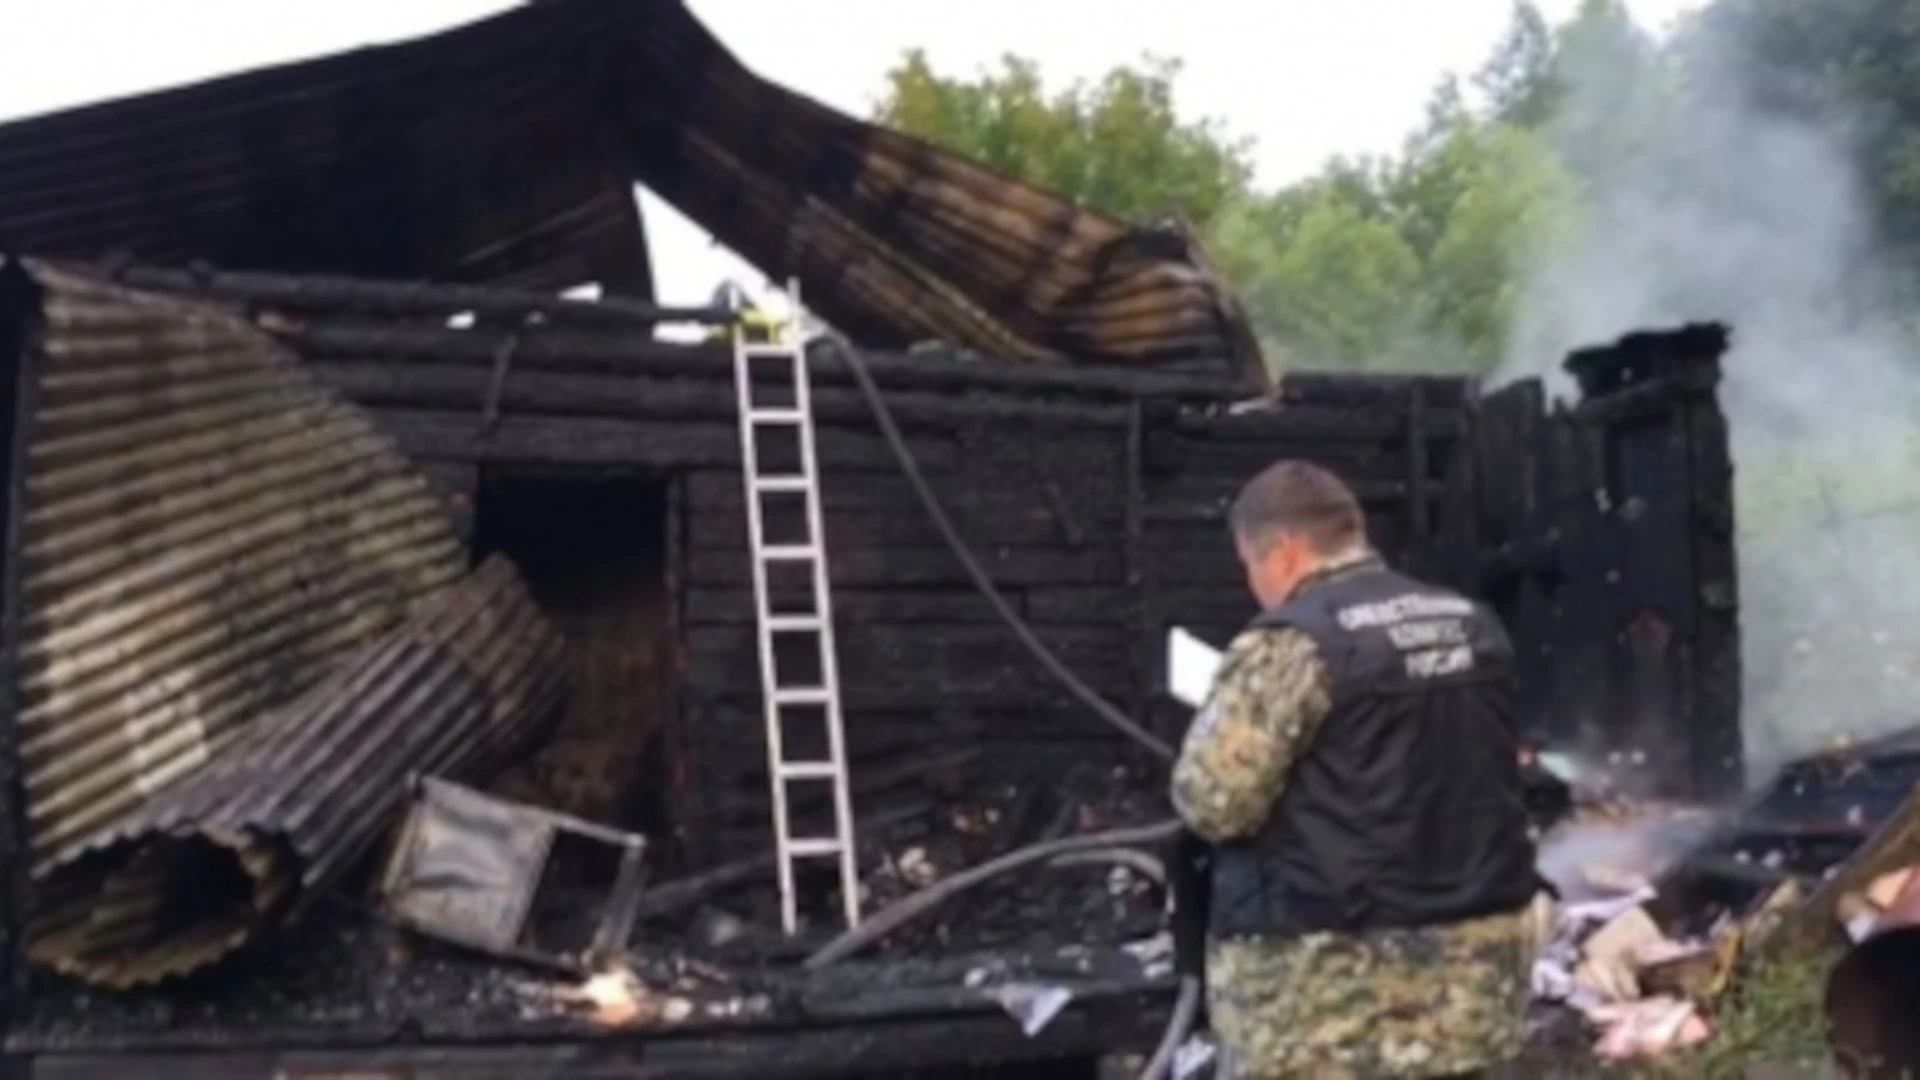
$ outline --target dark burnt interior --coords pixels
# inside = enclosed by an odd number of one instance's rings
[[[473,561],[502,552],[519,567],[540,607],[561,629],[569,644],[573,669],[568,700],[545,746],[489,786],[495,794],[648,836],[667,836],[665,735],[670,706],[667,674],[671,628],[666,568],[668,483],[650,474],[487,468],[481,470],[475,502]]]

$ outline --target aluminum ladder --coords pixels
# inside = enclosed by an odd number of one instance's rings
[[[805,342],[805,318],[797,282],[788,282],[791,317],[775,332],[773,342],[751,342],[743,326],[736,322],[732,336],[750,550],[755,596],[763,710],[766,732],[777,867],[785,933],[794,934],[798,923],[795,870],[798,859],[837,858],[845,918],[849,928],[860,921],[859,884],[819,482],[819,475]],[[790,823],[788,785],[794,781],[823,781],[832,783],[834,831],[829,836],[794,837]],[[828,757],[824,760],[794,760],[787,757],[785,715],[798,707],[823,709]],[[768,568],[775,563],[806,564],[810,570],[812,604],[809,613],[773,612]],[[811,639],[818,647],[820,679],[819,685],[782,685],[776,659],[775,638]],[[769,545],[765,529],[767,495],[804,495],[805,539],[799,542]],[[759,432],[767,428],[797,430],[800,467],[798,473],[766,474],[761,471]],[[791,369],[793,405],[764,407],[754,392],[756,363],[782,362]]]

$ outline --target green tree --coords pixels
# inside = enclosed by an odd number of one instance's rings
[[[1488,111],[1497,120],[1529,128],[1544,127],[1558,106],[1562,89],[1555,72],[1557,45],[1554,30],[1531,0],[1516,0],[1508,29],[1483,67],[1475,75],[1472,82],[1486,100]]]
[[[1064,194],[1098,210],[1132,222],[1174,217],[1204,230],[1246,189],[1251,173],[1248,141],[1229,138],[1214,121],[1183,121],[1173,106],[1173,88],[1181,67],[1176,61],[1147,57],[1140,67],[1118,67],[1094,84],[1079,83],[1050,92],[1033,61],[1007,55],[996,69],[964,79],[932,71],[923,52],[912,50],[890,72],[876,118],[882,123],[958,151],[1005,173]]]
[[[1432,363],[1486,372],[1501,362],[1526,266],[1570,238],[1579,213],[1575,184],[1547,143],[1524,128],[1458,116],[1424,154],[1409,156],[1396,179],[1396,203],[1401,209],[1403,232],[1421,259]]]
[[[1572,215],[1572,188],[1543,139],[1527,129],[1546,115],[1559,43],[1533,8],[1521,3],[1508,41],[1475,82],[1490,105],[1476,110],[1455,79],[1436,87],[1424,123],[1396,156],[1333,160],[1308,180],[1266,193],[1251,188],[1247,143],[1231,139],[1214,123],[1183,120],[1173,107],[1179,64],[1149,57],[1142,66],[1118,68],[1097,82],[1050,92],[1036,64],[1014,57],[968,80],[934,73],[923,54],[911,51],[890,74],[877,119],[1127,220],[1175,215],[1195,226],[1241,298],[1272,362],[1281,367],[1490,369],[1501,360],[1524,258],[1555,237]],[[1601,15],[1609,0],[1590,0]]]

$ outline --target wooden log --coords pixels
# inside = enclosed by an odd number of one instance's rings
[[[611,419],[505,416],[490,426],[477,414],[385,410],[374,414],[376,424],[393,438],[402,451],[417,458],[490,463],[515,463],[664,469],[739,465],[740,444],[737,426],[717,423],[653,423]],[[817,448],[822,469],[892,471],[899,467],[892,452],[880,437],[824,428],[817,433]],[[950,468],[954,457],[951,443],[918,439],[911,448],[921,468],[934,472]]]
[[[994,626],[925,627],[914,624],[860,624],[841,628],[836,636],[844,671],[892,671],[894,678],[911,678],[916,671],[940,668],[956,671],[1004,666],[1029,654],[1009,632]],[[1065,661],[1108,659],[1126,636],[1123,630],[1105,629],[1060,628],[1039,637]],[[758,648],[752,628],[690,627],[685,644],[695,659]],[[745,687],[757,693],[757,681]]]
[[[1306,405],[1227,415],[1210,415],[1197,411],[1181,414],[1174,426],[1183,437],[1211,443],[1232,444],[1307,441],[1387,441],[1408,437],[1408,407],[1415,398],[1411,394],[1394,408],[1348,408]],[[1464,410],[1424,407],[1416,429],[1424,438],[1458,440],[1465,432]]]
[[[1297,459],[1312,461],[1334,471],[1350,483],[1371,480],[1405,480],[1408,456],[1405,439],[1366,439],[1293,438],[1238,442],[1218,442],[1182,436],[1158,451],[1157,473],[1175,475],[1182,484],[1194,476],[1215,476],[1243,483],[1262,469],[1280,460]]]
[[[834,550],[829,556],[829,574],[833,588],[920,587],[952,587],[970,585],[971,581],[951,550],[940,548]],[[1065,584],[1117,583],[1123,578],[1125,566],[1118,550],[1071,551],[1055,548],[983,547],[973,553],[996,585],[1010,587],[1044,583]],[[686,581],[696,587],[744,587],[750,579],[750,563],[734,552],[692,550],[688,555]]]
[[[269,317],[263,326],[311,359],[402,359],[417,362],[488,364],[511,342],[515,365],[523,368],[697,376],[730,370],[730,351],[723,345],[669,343],[636,334],[598,333],[567,329],[521,329],[511,333],[482,328],[460,330],[328,319],[308,321]],[[895,353],[862,352],[869,371],[879,386],[954,391],[989,388],[1027,392],[1048,391],[1109,400],[1153,395],[1194,402],[1222,402],[1244,396],[1227,380],[1164,375],[1111,368],[1074,368],[946,360]],[[813,351],[809,366],[817,381],[848,386],[854,380],[846,361],[830,347]]]
[[[1209,482],[1190,490],[1178,484],[1165,485],[1142,510],[1146,523],[1224,523],[1230,506],[1239,488],[1232,488],[1233,494],[1223,493],[1230,485],[1220,482]],[[1408,484],[1399,480],[1365,480],[1348,485],[1367,509],[1391,509],[1409,499]],[[1252,478],[1250,474],[1238,483],[1243,484]]]
[[[888,511],[824,513],[823,530],[832,555],[848,551],[910,548],[936,549],[946,546],[943,537],[919,507],[910,505]],[[1034,507],[1020,513],[1000,515],[973,511],[963,514],[949,512],[957,531],[968,548],[1012,546],[1026,548],[1069,547],[1066,524],[1048,508]],[[718,512],[706,507],[688,517],[688,543],[693,550],[747,552],[747,516],[739,510]],[[801,495],[768,497],[763,503],[763,533],[769,542],[800,542],[809,536]]]
[[[711,377],[584,373],[510,367],[500,385],[497,403],[502,413],[734,421],[739,408],[729,366]],[[491,371],[474,364],[414,364],[377,360],[322,360],[308,363],[317,376],[355,402],[371,408],[438,409],[480,409],[493,397]],[[979,392],[945,393],[893,390],[885,396],[888,410],[903,428],[929,427],[947,429],[970,422],[1015,420],[1043,422],[1056,427],[1117,429],[1124,424],[1124,407]],[[870,406],[859,390],[829,386],[814,389],[812,404],[819,424],[872,430],[877,427]]]
[[[1112,620],[1116,611],[1124,611],[1130,595],[1127,589],[1107,587],[1049,586],[1027,590],[1025,597],[1028,620],[1035,625],[1103,625]],[[1177,624],[1183,624],[1196,618],[1221,616],[1244,621],[1254,615],[1257,607],[1240,580],[1206,587],[1153,588],[1155,606],[1164,616]]]
[[[963,483],[954,478],[944,478],[935,492],[940,505],[955,521],[974,516],[1020,516],[1053,517],[1055,510],[1042,485],[1026,474],[994,476],[991,483]],[[885,513],[927,518],[915,493],[903,477],[881,473],[863,474],[854,482],[839,484],[831,473],[824,475],[820,490],[823,510],[830,514]],[[739,514],[745,509],[743,478],[737,470],[699,470],[686,474],[689,505],[694,509]],[[1121,508],[1118,501],[1106,506],[1085,498],[1069,472],[1063,494],[1081,525],[1095,529],[1119,524]]]
[[[1356,408],[1394,407],[1403,404],[1415,386],[1422,389],[1432,406],[1462,406],[1470,402],[1478,392],[1478,380],[1469,377],[1444,375],[1376,375],[1345,372],[1310,372],[1285,375],[1276,391],[1275,398],[1290,405],[1303,404]]]
[[[949,707],[997,705],[1019,707],[1063,697],[1066,693],[1011,634],[997,627],[950,627],[937,630],[897,626],[878,628],[855,626],[841,629],[837,645],[847,711],[907,711],[937,703]],[[758,648],[749,627],[689,627],[687,638],[689,692],[709,699],[758,703],[758,681],[741,675],[756,670]],[[1122,630],[1095,629],[1063,631],[1042,635],[1065,665],[1095,688],[1124,688],[1129,673],[1127,638]]]
[[[844,623],[932,625],[947,624],[998,624],[999,617],[977,590],[966,587],[910,591],[836,591],[832,600],[835,617]],[[689,625],[751,623],[757,616],[751,589],[696,589],[690,590],[685,602],[685,622]],[[1008,597],[1018,611],[1024,606],[1018,593]]]
[[[730,322],[731,316],[721,309],[665,306],[614,296],[593,300],[577,300],[553,294],[491,286],[370,279],[321,275],[291,275],[245,271],[203,271],[134,265],[115,271],[113,279],[132,288],[181,293],[250,305],[268,305],[292,310],[349,311],[398,316],[449,315],[459,313],[520,318],[537,314],[555,321],[650,326],[657,323],[692,322],[714,325]]]

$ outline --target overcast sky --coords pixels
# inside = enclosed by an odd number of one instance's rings
[[[1255,141],[1259,180],[1276,185],[1310,173],[1331,154],[1390,151],[1419,120],[1427,95],[1444,72],[1474,69],[1493,47],[1508,19],[1510,0],[1196,0],[1154,4],[1083,0],[688,0],[692,8],[748,65],[762,74],[846,111],[869,111],[887,70],[906,48],[923,47],[938,70],[969,74],[1008,51],[1034,58],[1052,79],[1094,78],[1149,51],[1185,62],[1177,107],[1194,116],[1212,116]],[[62,0],[57,4],[0,0],[7,9],[0,38],[0,119],[30,115],[277,63],[428,33],[514,6],[511,0],[336,0],[296,5],[247,0]],[[670,208],[643,194],[659,294],[668,301],[702,302],[722,278],[732,276],[757,289],[758,277]],[[1698,0],[1628,0],[1639,21],[1663,29]],[[1541,0],[1550,17],[1564,17],[1578,0]]]

